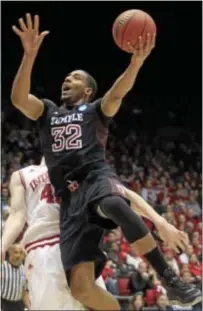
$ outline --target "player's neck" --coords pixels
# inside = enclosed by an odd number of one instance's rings
[[[63,105],[66,109],[70,109],[74,107],[78,106],[82,104],[87,103],[87,99],[83,98],[82,98],[76,102],[72,103],[64,102]]]

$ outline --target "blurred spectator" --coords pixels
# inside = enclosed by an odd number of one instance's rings
[[[188,234],[190,241],[191,239],[194,228],[194,225],[192,221],[187,221],[185,225],[185,232]]]
[[[179,269],[176,259],[174,258],[174,254],[173,250],[169,249],[168,248],[165,252],[165,256],[164,256],[166,261],[173,269],[176,273],[178,276],[180,273]]]
[[[104,280],[105,282],[107,278],[112,276],[114,264],[113,263],[111,260],[108,260],[106,263],[104,268],[102,272],[102,276]]]
[[[126,254],[126,263],[129,265],[133,265],[136,270],[138,269],[140,263],[144,261],[143,260],[140,256],[136,256],[136,255],[133,249],[131,247],[130,250],[129,254],[126,253],[125,256]]]
[[[187,264],[189,263],[189,259],[191,255],[192,255],[194,250],[193,251],[193,247],[192,245],[188,245],[186,249],[185,248],[185,252],[181,253],[181,255],[179,255],[179,262],[182,264]]]
[[[157,300],[157,304],[156,302],[157,309],[155,310],[160,311],[171,311],[174,309],[169,305],[169,301],[167,295],[163,294],[159,295],[159,296]]]
[[[112,243],[109,249],[108,254],[108,258],[114,262],[114,263],[118,263],[119,261],[119,245],[118,247],[117,243],[113,242],[115,243]]]
[[[112,244],[113,243],[117,241],[117,237],[115,232],[114,231],[110,231],[104,238],[102,246],[102,249],[105,251],[109,249]]]
[[[186,216],[184,214],[180,214],[178,217],[178,228],[179,230],[183,230],[184,232],[186,220]]]
[[[202,265],[199,261],[196,254],[192,254],[189,261],[189,270],[193,276],[194,276],[199,279],[201,279],[202,275]]]
[[[115,269],[113,269],[111,275],[112,276],[108,276],[105,282],[107,290],[111,293],[116,296],[119,295],[118,284],[117,274]]]
[[[194,218],[195,217],[199,217],[201,215],[201,211],[200,206],[196,199],[194,195],[190,195],[188,203],[186,204],[186,208],[188,209],[192,209],[193,213]]]
[[[141,262],[138,267],[138,270],[133,272],[130,278],[129,285],[129,289],[132,294],[135,294],[139,292],[143,292],[145,296],[145,294],[146,290],[149,289],[153,288],[153,284],[152,282],[153,276],[148,273],[147,265],[145,262]]]
[[[143,294],[142,293],[138,293],[133,297],[132,304],[132,310],[137,311],[142,311],[144,306]]]
[[[141,191],[141,195],[144,199],[144,200],[148,202],[149,204],[154,205],[157,199],[156,191],[153,188],[152,181],[148,179],[146,182],[145,187],[143,187]]]

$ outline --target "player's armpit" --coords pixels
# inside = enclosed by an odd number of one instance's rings
[[[30,119],[35,121],[39,119],[39,117],[43,114],[44,108],[44,103],[32,94],[30,94],[29,93],[27,102],[23,102],[17,105],[15,104],[15,100],[12,100],[14,106],[19,110],[27,117]]]
[[[10,205],[10,213],[4,227],[2,239],[2,246],[5,251],[9,250],[8,249],[13,243],[17,238],[21,232],[25,224],[26,220],[26,207],[25,194],[25,190],[21,182],[19,171],[17,171],[12,174],[9,187],[10,191],[11,198]]]

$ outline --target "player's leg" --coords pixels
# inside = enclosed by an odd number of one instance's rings
[[[95,283],[95,269],[94,262],[83,262],[72,267],[69,276],[69,280],[71,292],[74,298],[79,301],[86,306],[94,310],[120,310],[120,306],[117,300],[108,292],[104,289],[99,286]]]
[[[189,286],[184,286],[180,280],[169,266],[165,260],[156,243],[154,239],[147,228],[143,220],[132,210],[130,206],[125,199],[119,196],[108,196],[99,201],[97,209],[98,213],[105,215],[112,220],[121,227],[125,237],[131,245],[137,254],[144,255],[154,268],[160,276],[165,280],[168,287],[169,293],[171,290],[171,295],[172,299],[175,297],[183,304],[187,305],[187,303],[195,304],[201,297],[201,292],[197,289],[193,289]]]
[[[32,251],[28,253],[28,254],[25,261],[25,274],[28,282],[29,294],[30,301],[31,305],[31,310],[44,310],[49,308],[49,305],[47,303],[47,298],[46,294],[47,290],[47,282],[46,284],[47,278],[46,279],[45,276],[43,266],[44,266],[43,262],[44,250],[43,248],[39,248],[37,249]]]
[[[95,281],[100,276],[106,261],[106,257],[99,248],[99,243],[103,235],[103,229],[88,222],[84,219],[79,218],[79,219],[75,224],[72,218],[72,230],[68,235],[66,230],[60,234],[67,238],[61,239],[60,245],[61,253],[61,257],[64,269],[67,273],[67,280],[73,297],[89,309],[98,310],[120,310],[119,302],[109,293],[96,285]]]
[[[72,296],[70,289],[67,285],[67,281],[64,269],[61,261],[61,257],[59,245],[58,244],[52,247],[52,252],[50,255],[52,258],[52,262],[49,261],[52,266],[51,271],[52,282],[52,286],[55,292],[54,300],[55,310],[85,310],[85,307],[78,301]],[[48,283],[47,285],[47,289],[49,287]]]
[[[29,253],[26,259],[25,266],[26,274],[28,281],[29,292],[31,299],[31,310],[84,310],[85,308],[77,301],[73,298],[69,289],[67,286],[67,282],[63,267],[61,262],[61,258],[60,253],[59,244],[55,244],[55,245],[38,248],[34,250]]]

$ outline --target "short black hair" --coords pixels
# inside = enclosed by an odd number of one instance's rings
[[[91,102],[95,96],[97,92],[98,88],[96,80],[94,79],[92,75],[91,75],[86,71],[84,71],[87,76],[87,83],[88,87],[92,88],[92,93],[89,97],[89,102]]]

